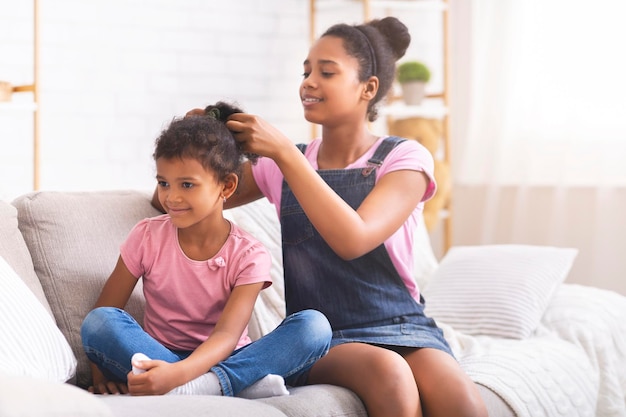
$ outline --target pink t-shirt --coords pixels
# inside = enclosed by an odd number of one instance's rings
[[[429,151],[417,141],[407,140],[392,149],[384,160],[383,165],[377,169],[376,182],[387,173],[399,170],[412,170],[424,172],[430,180],[427,190],[422,199],[402,226],[391,236],[384,243],[394,266],[403,280],[411,295],[419,302],[419,290],[412,276],[413,262],[412,250],[414,233],[421,218],[424,202],[432,198],[436,191],[436,183],[434,177],[434,163],[433,158]],[[253,175],[256,183],[261,191],[275,206],[279,217],[280,213],[282,182],[284,177],[274,161],[268,158],[260,158],[257,164],[253,166]],[[351,164],[345,167],[347,169],[367,167],[367,162],[374,154],[376,150],[385,137],[381,137],[368,151]],[[305,155],[314,169],[318,170],[317,159],[321,139],[317,139],[308,144]]]
[[[194,350],[210,336],[234,287],[252,283],[265,282],[265,288],[271,285],[270,270],[271,262],[270,254],[262,244],[248,233],[231,223],[231,230],[226,242],[215,256],[205,261],[199,261],[188,258],[180,247],[176,228],[172,223],[167,214],[141,220],[131,231],[120,250],[121,256],[128,270],[137,278],[143,277],[143,290],[146,301],[143,329],[169,349],[189,351]],[[250,343],[246,328],[240,338],[237,348]]]

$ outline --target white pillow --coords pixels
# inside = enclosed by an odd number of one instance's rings
[[[557,286],[564,281],[578,253],[578,249],[527,245],[510,245],[455,246],[450,249],[441,261],[439,266],[423,292],[426,303],[425,312],[436,320],[451,326],[457,331],[471,335],[487,335],[506,338],[522,339],[528,337],[537,327]]]
[[[417,284],[420,291],[427,286],[427,284],[438,266],[438,261],[434,253],[431,242],[429,233],[424,222],[423,218],[420,218],[414,234],[413,251],[413,277]]]
[[[10,375],[19,376],[26,376],[58,382],[64,382],[73,377],[76,369],[77,361],[68,343],[44,307],[11,267],[4,259],[0,256],[0,372]]]
[[[5,417],[114,417],[113,413],[101,396],[92,395],[85,390],[71,384],[45,381],[40,379],[25,377],[8,376],[0,372],[0,416]],[[132,414],[133,409],[128,411],[133,415],[141,415],[138,413]]]
[[[257,299],[254,311],[248,327],[249,336],[255,340],[275,329],[285,316],[284,283],[282,260],[281,227],[275,208],[265,197],[253,202],[225,211],[225,216],[231,220],[240,227],[250,233],[261,242],[271,254],[272,261],[271,276],[273,285],[263,290]]]

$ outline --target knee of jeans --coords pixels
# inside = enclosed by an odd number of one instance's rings
[[[332,337],[332,329],[328,320],[324,314],[316,310],[308,309],[295,313],[294,316],[303,324],[299,327],[302,334],[302,339],[310,341],[315,346],[321,346],[328,350]]]
[[[81,327],[81,338],[84,345],[89,345],[92,337],[97,337],[99,338],[106,337],[106,330],[111,319],[115,315],[119,314],[120,309],[113,307],[98,307],[89,312],[83,320]]]

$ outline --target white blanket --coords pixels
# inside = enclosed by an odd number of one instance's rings
[[[595,415],[599,417],[626,417],[626,298],[614,292],[586,286],[568,284],[562,286],[553,299],[542,320],[543,325],[563,339],[569,341],[585,351],[592,365],[592,369],[599,378],[598,399]]]
[[[542,325],[531,338],[524,340],[500,339],[489,337],[474,337],[461,334],[443,323],[439,323],[462,366],[474,381],[488,387],[501,396],[511,407],[519,417],[575,417],[579,416],[626,417],[625,395],[626,391],[626,298],[613,292],[579,285],[563,284],[556,293],[542,320]]]

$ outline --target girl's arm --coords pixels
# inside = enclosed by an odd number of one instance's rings
[[[255,302],[265,282],[241,285],[234,288],[219,319],[213,332],[208,339],[199,346],[190,356],[183,360],[172,364],[157,360],[142,361],[141,368],[149,371],[142,374],[135,375],[131,373],[128,376],[128,387],[131,395],[156,395],[163,394],[200,376],[209,371],[214,365],[228,357],[235,349],[239,340],[251,317]]]
[[[312,168],[303,156],[303,160],[281,160],[277,162],[295,196],[311,222],[331,248],[341,257],[346,260],[355,259],[373,250],[393,234],[405,222],[426,192],[428,181],[425,174],[417,171],[405,170],[391,172],[380,178],[372,191],[355,211],[330,188]]]
[[[120,256],[119,255],[117,263],[113,271],[107,280],[93,308],[105,306],[123,309],[126,305],[139,278],[133,276],[128,269]]]
[[[275,161],[307,216],[324,239],[339,256],[347,260],[359,257],[379,246],[403,224],[420,201],[428,186],[428,178],[423,172],[408,170],[395,171],[384,175],[357,210],[353,209],[330,188],[316,172],[302,153],[278,130],[257,116],[246,114],[234,114],[226,124],[234,132],[237,139],[245,142],[248,151],[271,158]]]

